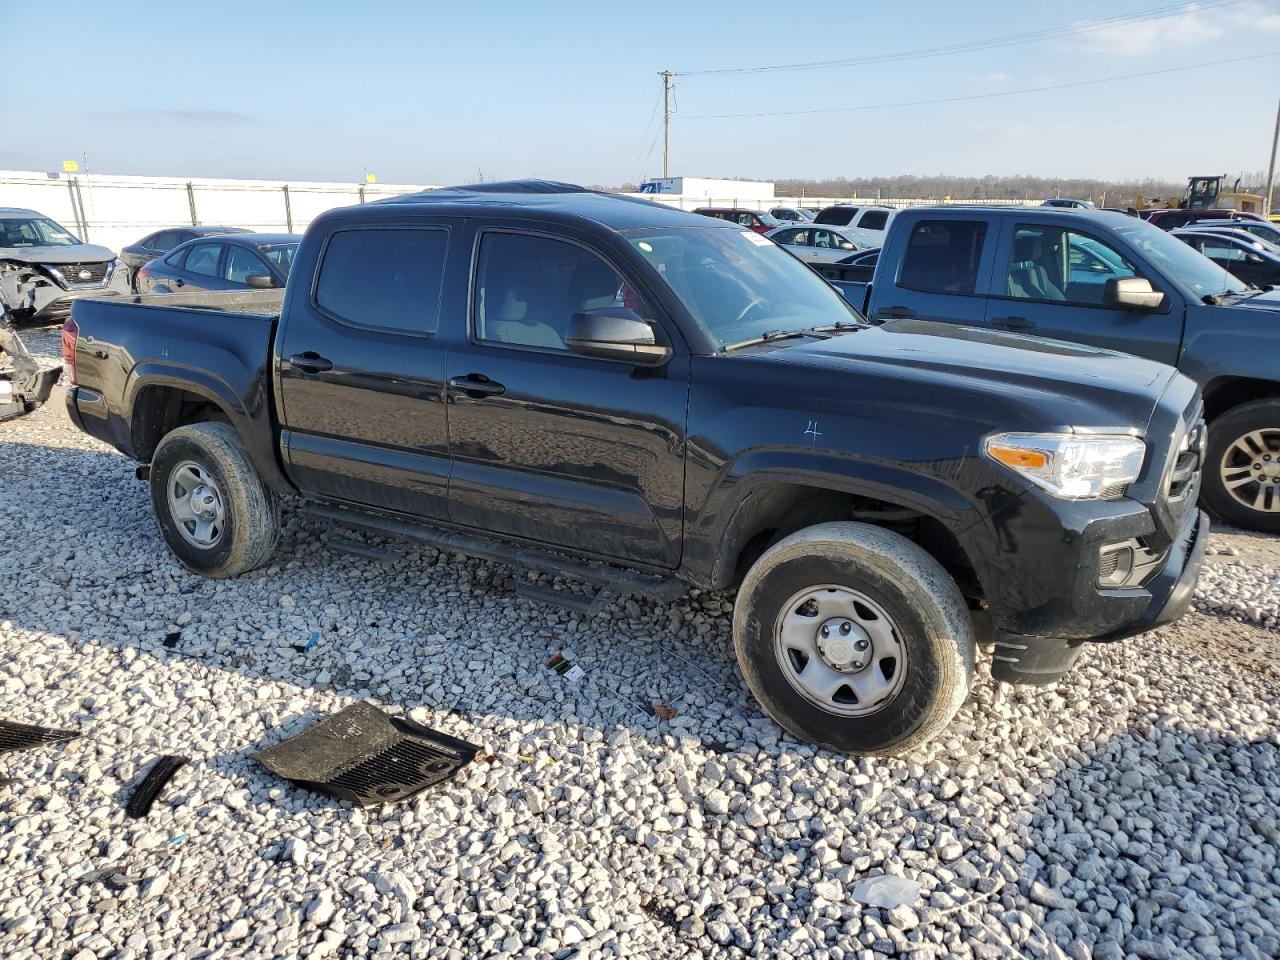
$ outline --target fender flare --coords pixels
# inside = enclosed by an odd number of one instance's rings
[[[694,536],[709,548],[708,583],[719,588],[731,581],[736,558],[749,538],[751,524],[765,494],[782,486],[798,486],[869,498],[895,504],[937,521],[964,545],[966,534],[982,517],[981,509],[955,487],[936,475],[910,470],[894,464],[826,453],[790,450],[753,451],[725,465],[711,485],[695,522]]]

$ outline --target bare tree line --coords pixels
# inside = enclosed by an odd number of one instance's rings
[[[969,177],[941,175],[929,176],[904,175],[849,178],[782,178],[775,180],[775,195],[783,197],[914,198],[943,200],[948,197],[956,200],[1035,199],[1062,197],[1091,200],[1100,206],[1123,207],[1133,206],[1139,194],[1148,200],[1181,198],[1187,182],[1151,178],[1136,180],[1114,180],[1026,175]],[[1261,171],[1249,174],[1228,174],[1223,190],[1232,190],[1239,175],[1239,190],[1265,195],[1265,173]],[[628,183],[618,187],[604,188],[628,192],[636,190],[636,185]],[[1197,175],[1214,173],[1201,170]]]

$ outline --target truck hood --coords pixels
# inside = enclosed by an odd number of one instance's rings
[[[1084,345],[958,325],[906,319],[808,344],[779,349],[775,355],[779,360],[837,368],[857,376],[852,366],[862,367],[867,375],[876,370],[919,381],[921,386],[953,386],[988,395],[1003,406],[1036,412],[1036,429],[1099,428],[1132,428],[1145,431],[1156,405],[1176,371],[1165,364]]]
[[[1280,310],[1280,288],[1273,288],[1256,295],[1239,301],[1231,305],[1228,309],[1236,307],[1262,310],[1275,312]]]
[[[115,253],[108,248],[93,244],[75,244],[26,247],[0,247],[0,259],[35,264],[91,263],[108,261],[115,258]]]

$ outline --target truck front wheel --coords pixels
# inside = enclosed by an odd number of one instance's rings
[[[1242,404],[1217,417],[1210,425],[1201,495],[1203,503],[1216,518],[1237,527],[1271,533],[1280,533],[1280,400],[1266,399]]]
[[[806,528],[774,544],[749,570],[740,589],[733,621],[737,659],[753,694],[773,720],[798,737],[839,752],[868,755],[903,753],[929,740],[947,725],[966,698],[973,676],[974,644],[970,613],[953,579],[935,559],[905,537],[884,529],[856,522],[829,522]]]
[[[254,569],[266,563],[274,551],[279,536],[279,510],[275,495],[263,484],[230,424],[214,422],[179,427],[163,437],[154,454],[150,471],[150,493],[158,527],[171,551],[188,569],[207,577],[226,578]]]

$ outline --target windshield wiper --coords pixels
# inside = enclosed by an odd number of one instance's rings
[[[821,333],[835,333],[860,330],[868,328],[869,324],[863,322],[848,320],[841,320],[831,324],[810,328],[812,332]]]
[[[815,329],[797,329],[791,330],[779,329],[764,332],[758,336],[726,345],[722,348],[722,352],[727,352],[749,346],[785,339],[807,337],[813,337],[817,339],[827,339],[830,335]]]

